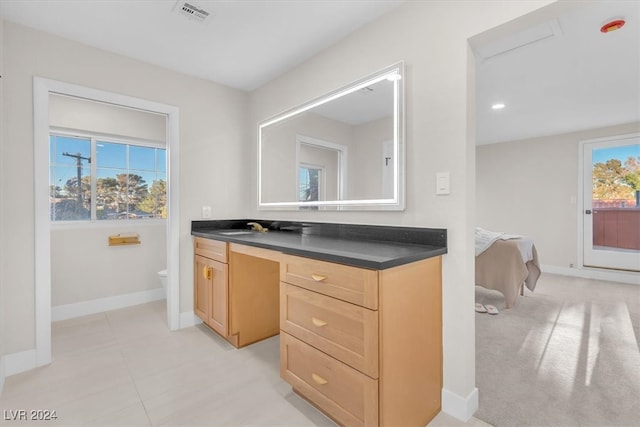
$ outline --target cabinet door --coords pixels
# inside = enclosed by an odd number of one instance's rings
[[[210,284],[211,280],[209,277],[211,273],[209,273],[209,263],[212,261],[196,254],[194,264],[194,311],[196,315],[206,323],[208,323],[209,316]]]
[[[209,312],[207,324],[224,337],[228,337],[228,318],[227,314],[228,302],[228,265],[212,260],[207,260],[211,272],[210,276],[209,303]]]
[[[224,337],[228,337],[228,329],[227,310],[228,304],[227,265],[204,257],[199,255],[195,255],[194,286],[194,312],[199,317],[209,326]]]

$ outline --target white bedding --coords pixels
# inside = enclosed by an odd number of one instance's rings
[[[525,263],[533,259],[533,239],[528,237],[500,232],[495,232],[476,227],[475,232],[475,255],[478,256],[489,248],[496,240],[506,240],[517,239],[517,245],[523,260]]]

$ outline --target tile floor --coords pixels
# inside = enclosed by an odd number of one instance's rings
[[[0,400],[0,425],[125,426],[335,426],[333,422],[291,391],[290,386],[279,378],[279,339],[274,337],[238,350],[201,325],[170,333],[166,326],[165,301],[158,302],[52,323],[52,349],[54,362],[50,365],[7,378]],[[50,421],[24,421],[11,419],[16,410],[56,410],[57,419]],[[441,412],[428,427],[488,426],[475,418],[465,424]]]

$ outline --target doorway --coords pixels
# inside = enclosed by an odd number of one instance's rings
[[[167,182],[167,295],[167,320],[170,331],[180,328],[178,277],[179,279],[179,208],[178,199],[179,159],[178,108],[164,104],[34,76],[34,169],[35,263],[36,267],[35,272],[35,367],[51,363],[51,249],[49,199],[49,94],[63,95],[86,99],[122,107],[162,114],[166,116]]]
[[[632,134],[600,139],[584,141],[580,145],[582,164],[582,202],[583,266],[591,267],[620,270],[640,271],[640,134]]]
[[[346,146],[306,136],[296,135],[296,163],[298,170],[296,177],[296,190],[297,198],[301,201],[316,201],[305,197],[301,194],[304,184],[304,172],[311,170],[317,179],[316,182],[319,187],[315,192],[318,201],[335,200],[344,200],[348,198],[346,189],[347,165],[347,155],[348,151]]]

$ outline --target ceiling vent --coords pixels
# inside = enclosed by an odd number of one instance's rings
[[[476,48],[476,55],[482,62],[527,46],[549,39],[562,36],[562,31],[558,19],[554,20],[537,25],[512,34],[508,36]]]
[[[190,3],[183,0],[179,0],[174,8],[174,11],[190,19],[203,23],[207,22],[208,18],[212,15],[209,12],[199,7],[194,5],[193,2]]]

